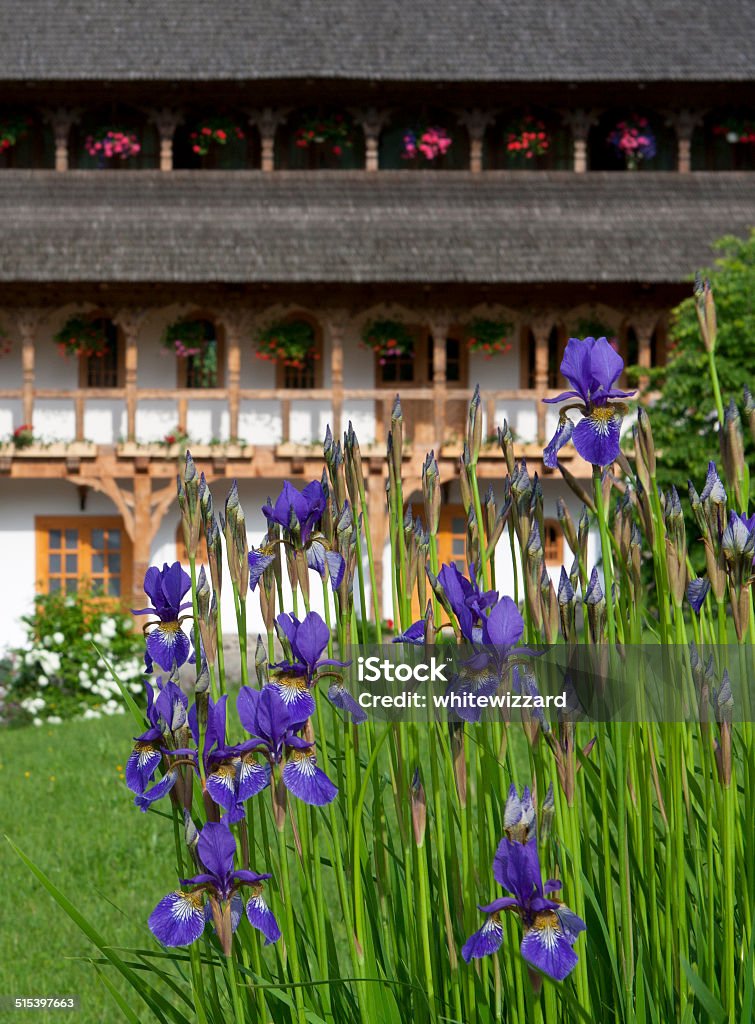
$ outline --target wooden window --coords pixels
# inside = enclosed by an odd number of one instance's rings
[[[422,335],[416,338],[413,352],[401,356],[388,358],[382,365],[376,356],[376,377],[378,385],[392,386],[403,383],[413,383],[420,387],[431,386],[433,381],[434,352],[432,335]],[[466,386],[468,373],[467,350],[459,338],[449,336],[446,341],[446,384],[451,385]]]
[[[35,518],[37,562],[37,589],[43,593],[63,592],[67,593],[88,592],[111,598],[123,597],[130,592],[132,555],[130,542],[119,517],[99,517],[81,516],[65,517],[56,516]]]
[[[544,520],[544,531],[543,544],[544,556],[546,564],[550,566],[561,566],[563,563],[563,533],[558,520],[550,519]]]
[[[178,387],[193,389],[223,388],[225,347],[222,329],[216,326],[211,320],[200,317],[190,317],[192,321],[201,323],[205,331],[201,351],[195,355],[177,358]]]
[[[101,315],[96,315],[91,318],[91,322],[103,330],[106,343],[103,355],[83,357],[79,359],[79,386],[83,388],[117,388],[123,386],[124,372],[124,348],[119,327],[110,319]]]
[[[438,534],[438,542],[439,560],[441,564],[454,564],[462,573],[467,574],[466,550],[467,532],[467,519],[462,505],[447,505],[442,507],[441,511]]]
[[[304,390],[322,387],[322,333],[318,324],[302,316],[287,318],[286,323],[296,322],[310,325],[314,339],[314,349],[302,366],[287,365],[280,358],[276,363],[276,387],[295,390]]]
[[[466,377],[466,362],[464,358],[466,351],[461,341],[453,337],[447,337],[446,342],[446,383],[450,385],[464,385]],[[427,383],[432,384],[434,371],[434,346],[432,336],[428,336],[426,344],[428,353],[427,364]]]

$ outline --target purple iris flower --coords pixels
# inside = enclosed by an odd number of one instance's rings
[[[252,894],[245,907],[249,922],[265,936],[265,945],[278,941],[281,934],[277,921],[262,896],[263,882],[272,876],[267,873],[260,874],[250,870],[234,870],[236,842],[226,823],[206,823],[198,838],[197,853],[204,871],[190,878],[181,880],[181,889],[171,893],[160,900],[150,916],[148,924],[155,937],[165,946],[172,947],[189,945],[201,936],[210,917],[215,920],[217,930],[227,935],[230,949],[230,937],[238,922],[239,915],[233,912],[238,890],[243,886],[250,887]],[[224,919],[228,922],[228,927],[221,926]],[[183,891],[190,886],[191,891]]]
[[[158,679],[158,695],[155,700],[154,689],[149,683],[145,683],[147,702],[146,716],[150,726],[147,730],[135,739],[135,746],[127,762],[125,775],[128,788],[137,795],[142,795],[153,778],[162,759],[165,733],[174,733],[186,723],[187,719],[188,700],[177,684],[172,681],[165,683]]]
[[[512,910],[519,915],[524,931],[520,948],[525,961],[558,982],[564,980],[577,964],[577,957],[572,948],[580,932],[586,929],[585,923],[564,904],[548,897],[561,889],[561,881],[550,879],[543,884],[537,846],[535,813],[529,791],[524,789],[521,801],[512,785],[504,814],[504,836],[495,855],[492,869],[495,880],[514,896],[499,898],[479,909],[489,915],[484,925],[468,939],[461,952],[465,961],[493,954],[500,948],[503,938],[503,928],[500,917],[502,911]]]
[[[275,546],[274,542],[266,541],[258,548],[252,547],[249,551],[248,557],[249,567],[250,589],[253,593],[267,568],[275,561]]]
[[[695,613],[699,615],[708,593],[710,589],[710,580],[706,577],[699,577],[689,582],[687,588],[686,595],[690,605]]]
[[[266,684],[261,691],[248,686],[241,687],[237,700],[237,709],[242,725],[253,738],[254,749],[264,752],[270,764],[282,765],[282,781],[290,792],[304,802],[318,806],[330,803],[336,796],[338,790],[324,772],[317,766],[314,745],[295,734],[303,728],[304,722],[294,720],[290,709],[274,686]]]
[[[223,695],[217,703],[208,698],[207,719],[201,755],[206,791],[215,803],[225,810],[224,820],[232,824],[244,819],[244,802],[265,789],[270,780],[270,765],[258,763],[253,753],[258,744],[251,740],[238,745],[226,745],[226,709],[227,697]],[[173,761],[165,775],[152,789],[136,794],[135,803],[143,811],[148,811],[153,803],[167,794],[176,783],[180,766]],[[192,766],[197,776],[201,778],[199,767],[200,750],[192,748],[178,748],[164,752]],[[196,704],[188,712],[187,720],[194,743],[199,746],[199,734]]]
[[[165,563],[161,570],[154,566],[150,567],[145,574],[144,589],[151,602],[151,607],[131,611],[135,615],[153,615],[158,617],[144,626],[146,637],[146,654],[147,672],[151,671],[153,660],[165,671],[170,673],[175,665],[180,666],[190,659],[190,641],[181,629],[182,611],[191,608],[191,601],[183,602],[184,597],[191,587],[191,580],[178,561],[169,566]]]
[[[496,693],[504,677],[511,651],[518,643],[524,631],[524,622],[517,606],[510,597],[504,596],[498,600],[487,615],[483,613],[480,618],[480,625],[473,629],[474,643],[482,646],[462,663],[458,674],[452,683],[449,692],[461,695],[490,696]],[[470,722],[479,722],[482,712],[480,708],[470,703],[454,708],[454,713],[464,720]],[[523,654],[533,653],[527,648],[519,648]]]
[[[261,510],[268,520],[279,524],[284,530],[288,530],[300,541],[302,546],[306,545],[312,530],[322,517],[326,502],[325,494],[320,481],[313,481],[300,492],[289,482],[285,481],[282,490],[274,504],[265,504]]]
[[[330,637],[330,630],[318,612],[309,612],[301,622],[290,613],[282,613],[276,618],[279,628],[290,644],[293,660],[280,662],[272,666],[279,673],[271,679],[270,685],[276,688],[284,702],[289,708],[293,721],[305,722],[315,711],[315,703],[310,691],[317,671],[324,666],[344,667],[350,663],[321,657],[327,647]]]
[[[589,337],[582,340],[573,337],[568,341],[561,365],[561,372],[573,388],[556,397],[542,400],[548,403],[556,403],[571,399],[575,400],[573,404],[562,410],[556,434],[544,451],[544,464],[550,468],[558,468],[558,452],[572,437],[578,453],[592,465],[603,466],[611,464],[618,456],[621,424],[626,408],[621,404],[612,404],[612,401],[631,397],[636,393],[622,391],[614,387],[624,368],[624,362],[605,337],[597,338]],[[577,408],[584,416],[574,428],[565,414],[570,408]]]
[[[457,619],[464,638],[473,643],[484,642],[481,624],[487,610],[498,602],[498,593],[494,591],[482,591],[477,584],[473,565],[470,573],[471,579],[467,579],[454,564],[444,564],[438,574],[437,581]]]
[[[422,618],[413,623],[407,628],[405,632],[399,634],[393,638],[393,643],[408,643],[418,645],[423,645],[425,641],[425,630],[426,624],[424,618]]]

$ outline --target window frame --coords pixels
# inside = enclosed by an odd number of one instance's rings
[[[543,521],[543,528],[544,535],[542,539],[543,549],[543,554],[545,565],[550,568],[563,566],[564,562],[564,534],[558,519],[556,518],[545,517]],[[548,535],[549,530],[554,531],[553,541],[558,553],[554,556],[550,555],[548,550],[550,542]]]
[[[91,322],[100,320],[109,321],[115,329],[116,335],[116,381],[113,385],[89,384],[89,367],[99,357],[93,356],[80,357],[79,362],[79,388],[87,390],[114,390],[123,388],[125,380],[125,343],[122,329],[105,311],[99,310],[88,315],[87,319]]]
[[[410,361],[416,369],[413,381],[385,381],[379,355],[375,353],[374,363],[376,387],[380,389],[393,390],[400,388],[412,389],[433,388],[433,378],[430,372],[430,365],[432,361],[433,338],[430,332],[422,325],[405,325],[414,334],[415,346]],[[459,346],[459,379],[455,381],[446,380],[446,389],[464,389],[468,387],[469,373],[469,350],[464,341],[462,330],[452,328],[447,332],[446,343],[446,352],[448,356],[448,341],[456,341]]]
[[[66,530],[75,528],[78,532],[76,553],[78,558],[77,593],[82,593],[81,582],[85,580],[91,585],[91,533],[97,529],[111,530],[118,529],[121,533],[120,595],[94,594],[84,589],[96,601],[120,603],[129,598],[133,579],[133,549],[131,540],[125,530],[123,520],[120,516],[101,516],[74,515],[70,516],[36,516],[34,520],[36,557],[35,589],[37,593],[48,594],[55,591],[50,591],[49,554],[49,534],[52,529]],[[65,594],[66,590],[61,588],[60,593]]]
[[[197,386],[188,384],[188,372],[189,358],[176,355],[176,385],[178,389],[188,390],[199,395],[203,392],[225,388],[226,372],[226,341],[224,327],[216,318],[202,311],[197,312],[180,318],[180,322],[191,322],[195,321],[210,323],[214,330],[217,349],[217,373],[215,383],[211,386]]]
[[[275,386],[277,390],[287,391],[293,394],[312,389],[323,389],[323,377],[324,373],[323,364],[324,358],[323,333],[320,323],[308,314],[294,313],[283,318],[280,322],[285,323],[294,323],[300,321],[309,325],[312,329],[315,341],[314,354],[312,359],[313,385],[292,386],[286,383],[286,367],[280,358],[275,360]]]

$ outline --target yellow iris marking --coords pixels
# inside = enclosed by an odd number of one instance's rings
[[[161,632],[173,633],[177,633],[180,629],[180,623],[177,621],[173,621],[171,622],[160,622],[158,627]]]

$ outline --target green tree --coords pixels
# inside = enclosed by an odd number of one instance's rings
[[[658,482],[665,490],[674,484],[682,495],[690,478],[699,490],[703,486],[709,460],[716,461],[723,479],[719,438],[719,425],[706,348],[701,337],[694,296],[682,302],[672,313],[669,338],[669,358],[666,366],[653,372],[653,386],[661,389],[661,397],[650,411],[656,449],[664,454],[658,465]],[[709,279],[714,297],[717,319],[717,334],[714,353],[724,408],[733,400],[739,407],[745,438],[745,453],[752,477],[755,467],[755,451],[749,427],[749,412],[744,405],[744,388],[755,390],[755,233],[753,229],[748,239],[726,236],[715,245],[722,254],[705,276]]]

